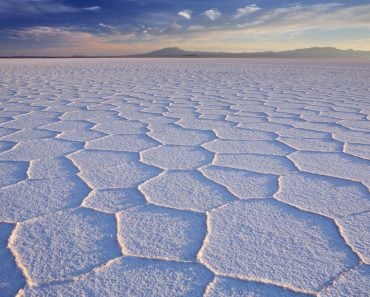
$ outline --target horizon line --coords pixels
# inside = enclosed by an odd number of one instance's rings
[[[134,54],[110,55],[87,55],[83,54],[65,55],[0,55],[1,60],[2,59],[41,58],[148,58],[148,55],[166,50],[178,50],[185,53],[183,55],[179,54],[169,54],[161,56],[151,56],[155,58],[223,58],[220,56],[198,56],[195,54],[207,54],[230,55],[226,58],[290,58],[288,57],[281,56],[269,57],[262,55],[273,54],[291,53],[296,51],[311,50],[318,50],[322,49],[331,50],[338,52],[349,53],[370,54],[370,51],[349,49],[340,49],[333,46],[319,47],[321,46],[313,46],[305,48],[298,48],[289,50],[277,51],[270,51],[238,52],[216,51],[188,50],[184,50],[176,46],[171,46],[169,47],[162,48],[148,52]],[[256,55],[253,57],[242,57],[237,55]],[[319,57],[291,57],[294,58],[321,58]],[[355,57],[342,57],[345,58],[365,58],[363,57]],[[329,56],[325,56],[324,58],[332,58]],[[335,59],[339,57],[331,57]]]

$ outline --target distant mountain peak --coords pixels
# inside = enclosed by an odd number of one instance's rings
[[[143,55],[154,56],[179,56],[186,55],[188,52],[179,48],[180,47],[167,47],[154,51],[153,51]]]
[[[238,53],[216,52],[194,51],[187,51],[175,46],[176,47],[168,47],[137,56],[140,57],[217,57],[253,58],[366,58],[370,58],[370,51],[343,50],[333,47],[314,47],[291,50],[276,52],[271,51],[265,52]]]

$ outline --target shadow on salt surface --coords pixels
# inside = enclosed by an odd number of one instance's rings
[[[23,288],[25,286],[26,282],[21,272],[16,265],[14,257],[11,253],[7,246],[8,239],[14,227],[13,224],[0,223],[0,257],[1,261],[0,270],[0,296],[15,296],[19,289]]]
[[[27,174],[26,174],[28,167],[28,163],[26,162],[8,161],[0,161],[0,188],[6,186],[16,183],[23,180],[27,178]]]
[[[2,137],[10,135],[20,130],[17,129],[11,128],[0,127],[0,137]],[[11,140],[10,138],[9,140]]]
[[[16,222],[25,220],[54,212],[60,210],[79,206],[90,190],[82,180],[76,176],[62,176],[62,177],[46,179],[28,179],[7,187],[0,189],[0,204],[2,207],[0,214],[0,220],[6,222]]]
[[[83,143],[79,142],[75,142],[59,139],[42,139],[44,140],[39,140],[23,142],[18,143],[13,149],[7,151],[0,154],[0,160],[12,160],[27,161],[51,157],[63,156],[71,153],[83,148]]]
[[[16,144],[15,142],[7,141],[0,141],[0,153],[6,152],[7,151],[13,148]]]
[[[84,278],[75,282],[70,282],[59,284],[53,284],[40,287],[26,287],[24,291],[25,295],[30,297],[49,296],[62,296],[66,297],[85,296],[106,297],[104,296],[119,297],[146,296],[155,297],[171,296],[184,297],[189,297],[202,296],[207,285],[212,279],[213,275],[205,268],[199,264],[189,263],[183,263],[172,261],[162,261],[129,257],[123,257],[114,260],[100,270],[91,272]]]
[[[12,117],[0,117],[0,124],[6,123],[11,121],[15,119]]]
[[[36,140],[40,139],[52,138],[56,137],[58,133],[53,131],[46,130],[40,129],[25,129],[18,131],[10,134],[1,138],[4,140],[18,142],[22,142],[30,140]]]
[[[27,117],[27,115],[25,115],[17,118],[14,120],[1,125],[4,127],[19,129],[34,129],[52,123],[61,121],[59,119],[49,118],[37,118]]]

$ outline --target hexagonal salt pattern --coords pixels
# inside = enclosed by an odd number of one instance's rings
[[[181,128],[172,127],[157,131],[155,130],[152,132],[148,133],[151,137],[159,141],[164,144],[181,145],[199,145],[205,143],[214,139],[214,134],[208,131],[201,131]]]
[[[159,147],[153,148],[146,151],[142,152],[141,157],[142,161],[148,164],[156,166],[163,169],[182,169],[186,170],[195,169],[212,161],[213,154],[209,152],[201,147],[183,146],[165,145]]]
[[[368,64],[326,61],[277,61],[173,59],[159,61],[118,59],[98,60],[87,59],[59,60],[1,60],[0,93],[0,296],[184,296],[189,297],[292,296],[368,296],[369,284],[370,136],[370,114],[368,78],[370,74]]]
[[[82,148],[82,144],[77,142],[73,142],[57,139],[42,139],[44,140],[20,142],[12,149],[0,154],[0,160],[10,160],[25,161],[36,160],[49,157],[55,157],[64,156],[68,154],[78,150]]]
[[[11,185],[7,187],[0,188],[0,203],[2,206],[2,210],[0,213],[0,220],[4,222],[12,222],[23,221],[28,219],[55,212],[64,209],[78,207],[89,192],[89,190],[85,183],[75,176],[65,177],[45,179],[27,179],[16,184]]]
[[[8,162],[0,161],[0,188],[6,186],[16,183],[24,179],[26,179],[27,175],[26,176],[27,167],[28,167],[26,162],[16,162],[12,161]]]
[[[159,205],[180,209],[200,211],[205,211],[234,200],[234,198],[221,186],[205,178],[198,171],[166,171],[166,172],[146,182],[139,187],[149,201]]]
[[[202,168],[201,167],[201,172],[208,178],[227,187],[229,191],[237,197],[241,199],[268,198],[272,197],[277,190],[278,189],[277,176],[269,174],[262,174],[244,170],[215,166],[207,166]]]
[[[202,248],[199,259],[212,270],[219,274],[248,279],[263,280],[280,285],[286,284],[296,289],[301,289],[308,292],[319,291],[325,284],[342,271],[356,264],[357,259],[343,241],[334,223],[328,219],[301,211],[272,200],[263,201],[240,201],[222,207],[210,213],[208,227],[211,231],[207,242]]]
[[[365,264],[370,264],[370,244],[369,240],[370,234],[370,211],[366,211],[343,218],[338,220],[340,225],[343,230],[343,234],[347,240],[347,241],[352,247],[360,256]]]
[[[346,181],[335,178],[307,173],[296,172],[291,174],[283,175],[280,179],[280,188],[275,197],[284,202],[315,213],[320,213],[329,217],[341,217],[367,210],[370,210],[370,199],[368,190],[360,183]]]
[[[212,279],[212,275],[207,269],[200,265],[192,263],[183,263],[171,261],[164,261],[126,257],[111,262],[104,267],[89,274],[80,280],[70,283],[53,284],[39,288],[26,288],[23,293],[28,297],[59,295],[68,297],[93,295],[98,297],[111,296],[121,297],[142,296],[151,296],[155,297],[168,296],[202,296],[204,289]]]
[[[123,247],[123,253],[131,255],[153,258],[161,258],[175,260],[193,260],[201,245],[206,232],[205,219],[204,215],[189,212],[163,208],[155,206],[146,206],[138,208],[125,210],[118,214],[118,225],[119,223],[118,237]]]
[[[319,294],[319,297],[337,297],[354,296],[365,297],[369,295],[370,287],[370,266],[366,265],[360,265],[352,269],[346,273],[341,277],[334,281],[334,283],[329,286]]]
[[[0,223],[0,279],[0,296],[15,296],[19,289],[24,287],[26,283],[25,279],[20,269],[17,265],[15,261],[15,257],[7,247],[8,239],[10,235],[14,228],[13,224]]]
[[[111,135],[94,140],[88,142],[85,148],[93,149],[112,150],[134,152],[138,152],[158,145],[158,143],[151,138],[146,135],[132,134],[127,135]]]
[[[136,188],[129,188],[127,189],[109,189],[97,190],[90,193],[88,197],[87,196],[83,202],[83,206],[90,208],[100,211],[110,213],[116,213],[122,210],[142,205],[146,203],[145,199]]]
[[[27,276],[29,281],[36,284],[67,279],[89,271],[95,267],[103,264],[109,260],[114,258],[120,256],[119,246],[115,237],[116,229],[116,223],[114,217],[106,214],[96,212],[92,210],[80,208],[81,209],[69,210],[60,212],[25,222],[19,224],[10,245],[19,257],[19,259],[23,264]]]
[[[127,188],[136,186],[148,179],[157,175],[161,170],[138,161],[140,157],[135,154],[123,152],[96,150],[83,150],[70,155],[73,162],[77,165],[81,172],[80,175],[91,187],[95,189],[118,188]]]
[[[306,297],[311,296],[302,293],[298,293],[285,288],[281,288],[273,285],[250,281],[242,281],[230,278],[218,277],[215,280],[207,289],[205,296],[210,297],[273,297],[277,296],[286,297]]]

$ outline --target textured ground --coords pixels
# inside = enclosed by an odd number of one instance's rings
[[[0,296],[73,296],[317,296],[368,296],[370,283],[370,65],[315,61],[274,61],[191,59],[175,60],[26,60],[0,61]]]

